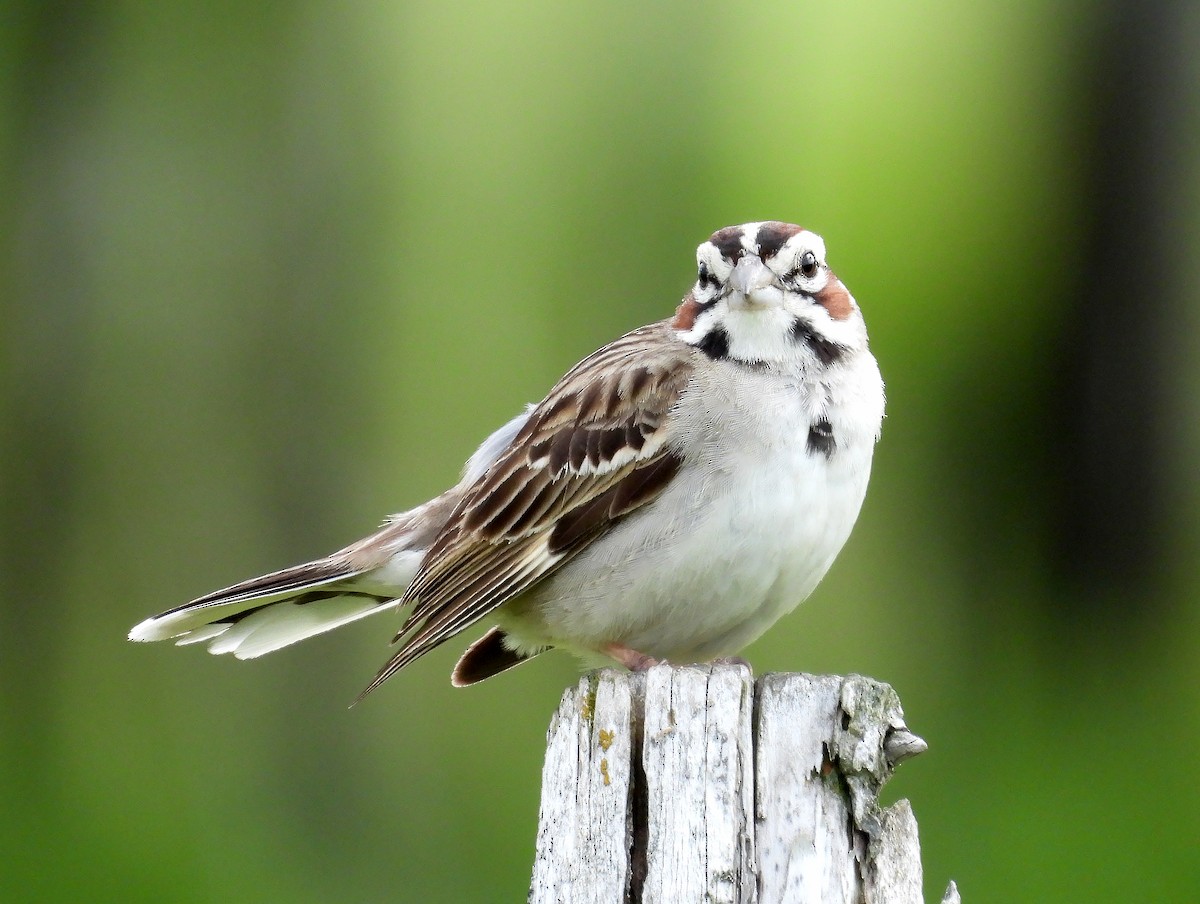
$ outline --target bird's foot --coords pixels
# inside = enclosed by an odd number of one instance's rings
[[[617,643],[605,644],[601,651],[632,672],[644,672],[664,661],[647,655]]]

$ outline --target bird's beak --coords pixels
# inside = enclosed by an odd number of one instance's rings
[[[747,253],[739,259],[730,276],[730,284],[745,302],[762,305],[778,304],[782,295],[776,284],[776,275],[756,256]]]

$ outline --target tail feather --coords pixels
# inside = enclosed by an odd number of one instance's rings
[[[229,625],[224,623],[216,623],[200,627],[185,634],[179,635],[175,641],[176,646],[185,646],[200,643],[211,639],[228,630]]]
[[[232,653],[238,659],[255,658],[310,637],[336,628],[377,612],[394,608],[400,603],[398,599],[354,593],[328,596],[309,604],[301,598],[276,602],[252,612],[212,638],[208,650],[214,654]]]
[[[232,653],[238,659],[254,658],[397,605],[412,574],[400,574],[394,565],[388,568],[385,581],[380,569],[356,570],[332,558],[296,566],[245,581],[206,595],[141,622],[128,633],[131,641],[175,640],[176,645],[207,643],[212,654]]]
[[[452,675],[452,684],[456,687],[464,687],[477,683],[516,666],[541,652],[537,651],[527,653],[514,650],[508,647],[506,634],[498,627],[493,627],[483,637],[471,644],[459,660]]]

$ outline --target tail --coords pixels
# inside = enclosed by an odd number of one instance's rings
[[[178,646],[206,642],[212,654],[232,653],[238,659],[254,658],[378,612],[397,608],[428,547],[447,522],[466,489],[480,477],[520,431],[534,406],[530,406],[489,436],[467,463],[462,479],[455,487],[414,509],[391,517],[380,530],[328,557],[247,580],[199,598],[139,623],[127,635],[134,641],[174,640]],[[514,654],[502,644],[503,635],[496,630],[470,648],[454,678],[457,685],[474,683],[506,669],[533,654]],[[378,685],[386,675],[381,674],[368,690]]]
[[[397,556],[386,567],[357,570],[344,560],[333,558],[314,561],[254,578],[209,594],[139,623],[128,633],[131,641],[153,641],[174,639],[178,646],[206,642],[212,654],[232,653],[238,659],[254,658],[376,613],[396,607],[421,557],[416,551],[409,556]]]
[[[459,660],[452,674],[451,682],[454,687],[464,687],[475,684],[518,665],[545,650],[537,650],[526,652],[511,648],[506,634],[500,627],[493,627],[483,637],[471,644]],[[360,696],[364,696],[374,688],[370,686]]]

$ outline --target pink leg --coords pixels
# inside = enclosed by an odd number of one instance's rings
[[[610,643],[602,646],[601,651],[615,660],[621,665],[633,672],[644,672],[662,661],[617,643]]]

